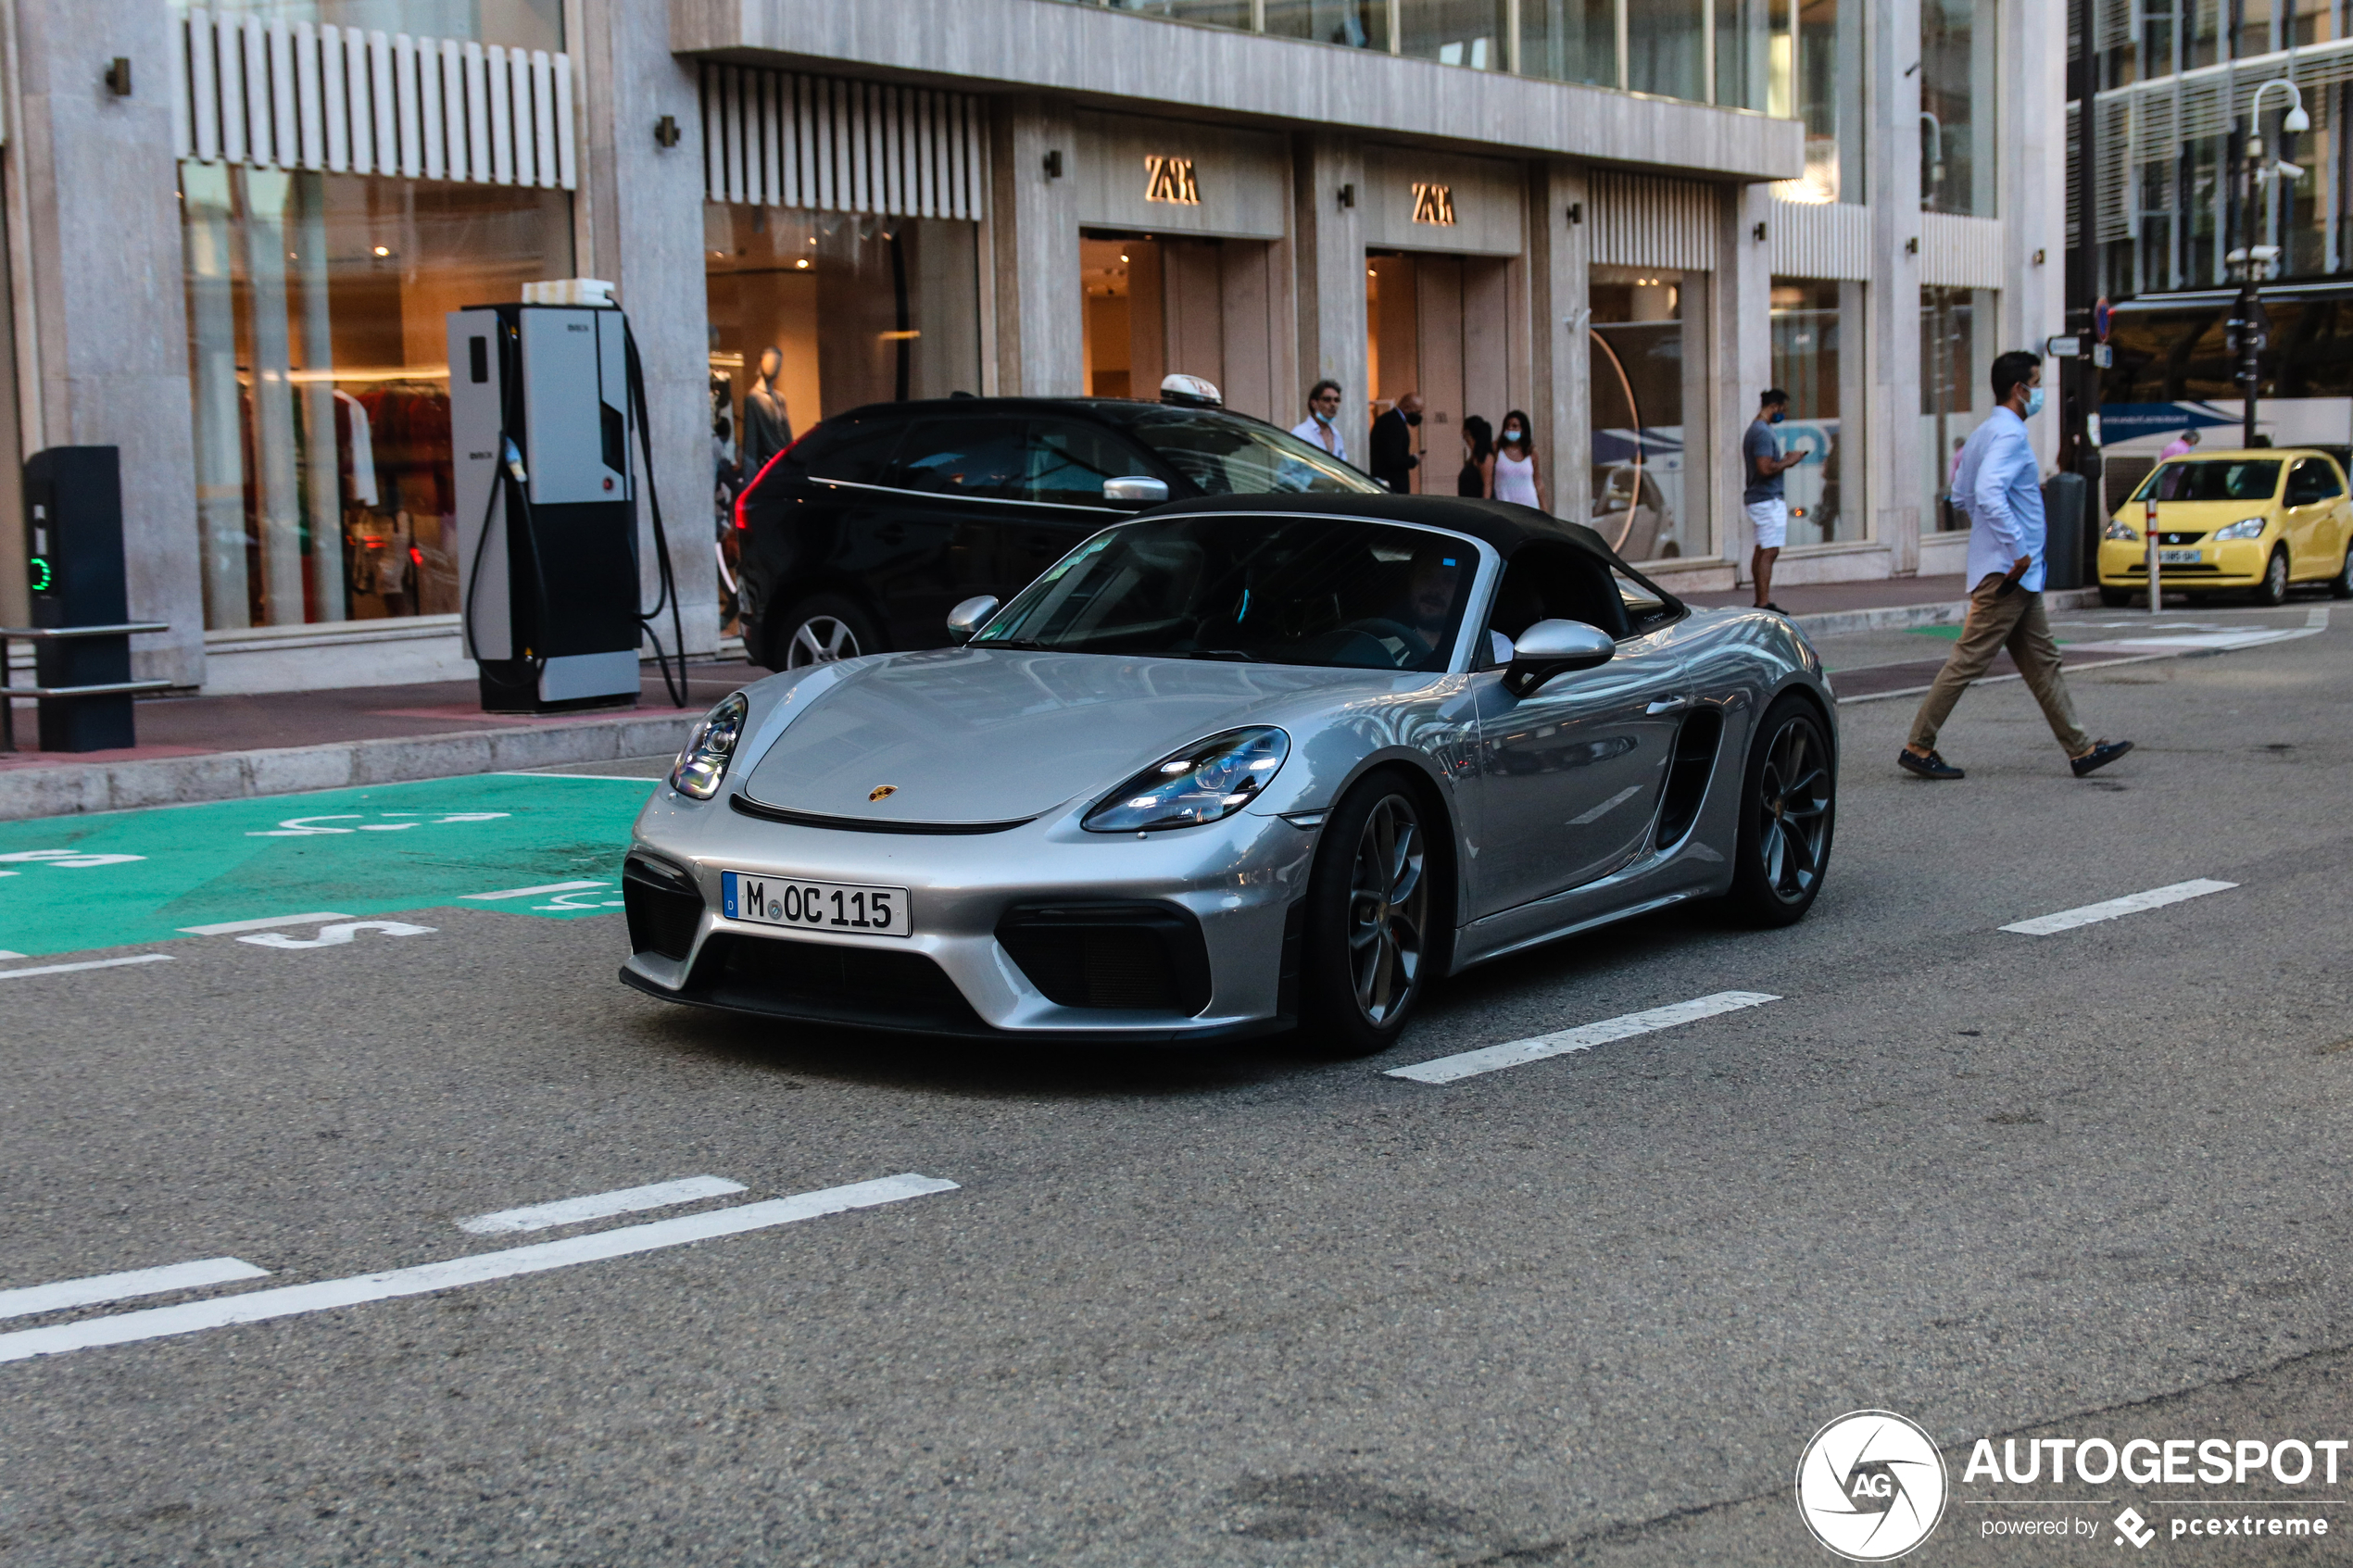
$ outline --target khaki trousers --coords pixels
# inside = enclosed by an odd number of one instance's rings
[[[2060,651],[2051,633],[2040,594],[2019,589],[1997,598],[1995,591],[2004,579],[1990,574],[1976,586],[1960,636],[1918,711],[1909,739],[1913,747],[1932,749],[1939,732],[1966,687],[1984,674],[1998,652],[2007,646],[2058,741],[2071,759],[2090,749],[2095,743],[2078,723],[2062,674]]]

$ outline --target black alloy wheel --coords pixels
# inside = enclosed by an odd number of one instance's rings
[[[767,619],[771,628],[761,662],[769,669],[783,671],[835,662],[882,650],[881,638],[862,608],[839,595],[819,595],[799,601],[782,614]]]
[[[2290,576],[2289,559],[2284,546],[2276,547],[2268,563],[2262,583],[2253,592],[2253,601],[2261,606],[2278,607],[2287,600]]]
[[[1384,772],[1361,782],[1325,822],[1309,893],[1302,999],[1310,1048],[1336,1058],[1375,1054],[1393,1043],[1416,1006],[1442,946],[1438,923],[1442,908],[1435,875],[1443,859],[1433,851],[1424,810],[1405,780]]]
[[[2353,599],[2353,541],[2348,541],[2346,556],[2339,571],[2332,580],[2329,586],[2332,597],[2338,599]]]
[[[1802,918],[1818,893],[1831,854],[1835,815],[1835,758],[1820,711],[1803,697],[1791,693],[1771,705],[1758,727],[1745,772],[1730,904],[1746,919],[1760,925],[1787,925]]]

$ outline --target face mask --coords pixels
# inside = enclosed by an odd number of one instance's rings
[[[1777,409],[1768,416],[1768,422],[1773,424],[1782,423],[1786,417],[1785,411]]]
[[[1311,409],[1311,415],[1317,424],[1329,428],[1332,422],[1331,417],[1318,409]]]
[[[1423,423],[1423,416],[1419,413],[1409,413],[1404,416],[1405,421],[1409,426],[1417,427]]]
[[[2032,418],[2039,415],[2044,407],[2044,390],[2038,386],[2030,390],[2025,411],[2025,417]]]
[[[1507,443],[1519,443],[1523,438],[1523,432],[1517,427],[1507,427],[1503,433],[1502,440]]]

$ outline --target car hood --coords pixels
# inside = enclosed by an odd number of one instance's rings
[[[1395,673],[989,648],[935,650],[889,655],[839,668],[840,676],[794,717],[751,769],[742,791],[751,801],[772,808],[873,822],[876,827],[1003,823],[1029,820],[1078,797],[1107,791],[1137,771],[1202,735],[1266,718],[1303,693],[1367,684],[1387,687]]]

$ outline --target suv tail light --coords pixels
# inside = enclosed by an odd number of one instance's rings
[[[771,458],[761,468],[750,482],[740,490],[735,504],[733,519],[735,528],[739,531],[748,530],[746,506],[749,497],[775,465],[793,451],[808,436],[806,432]]]

